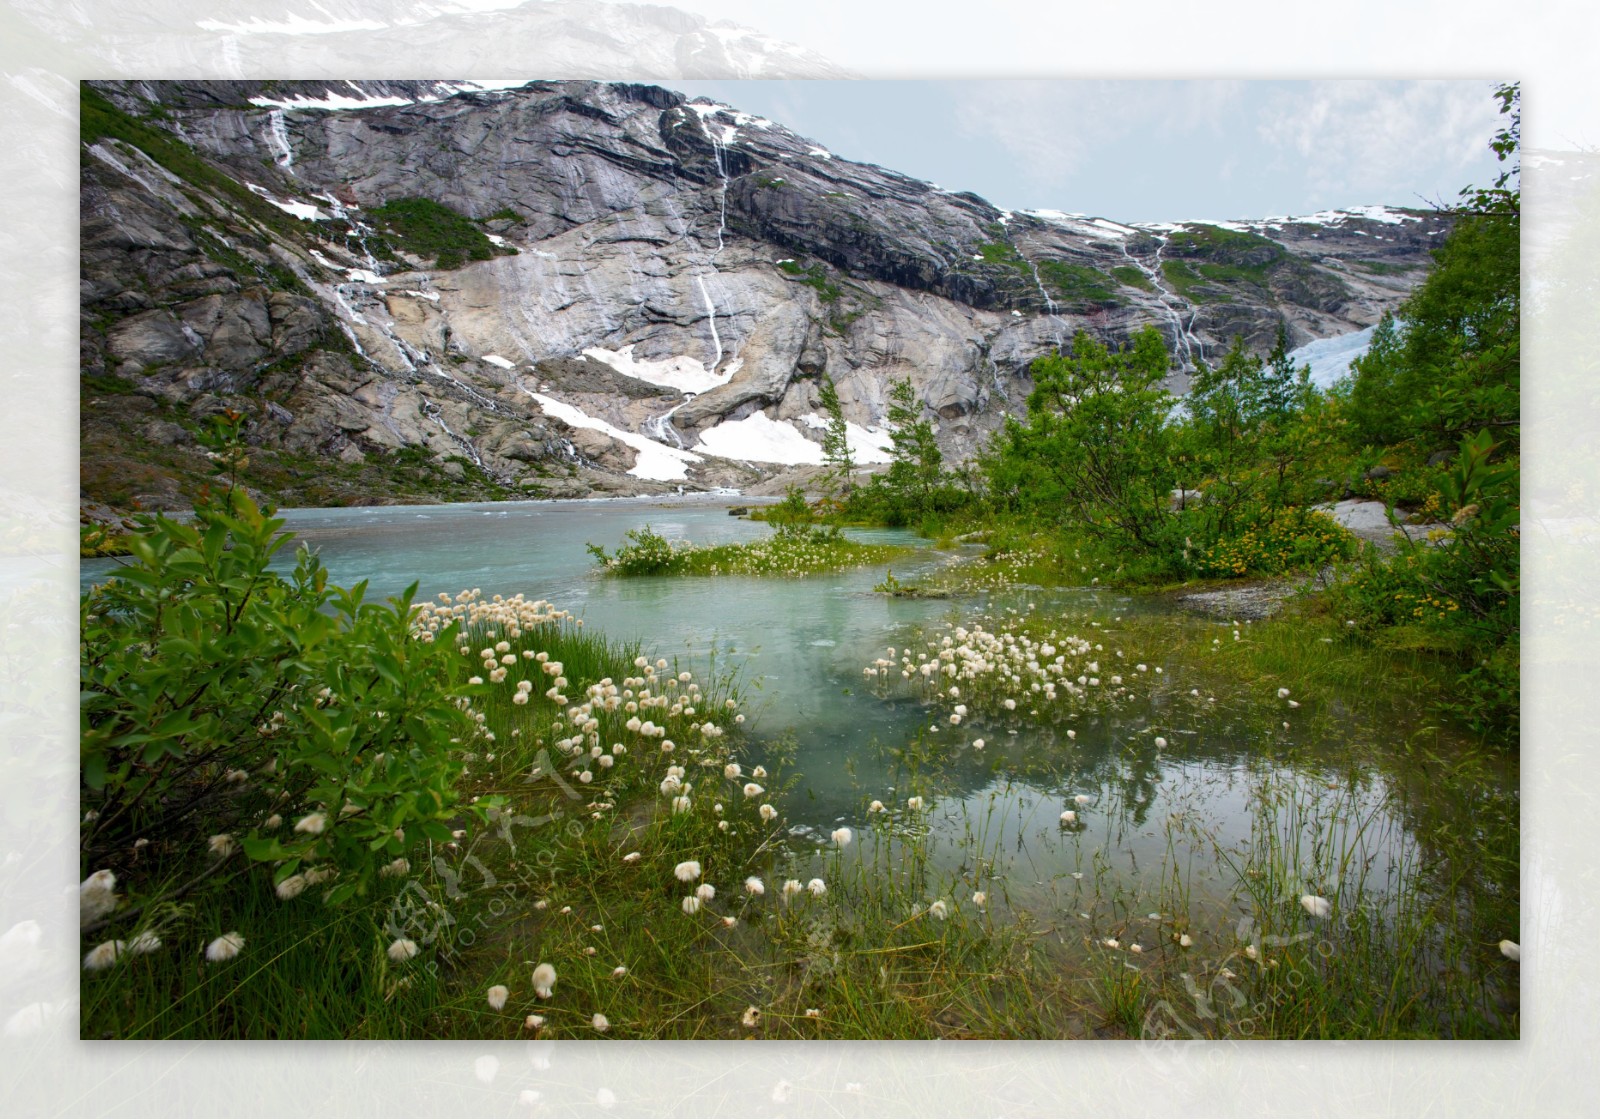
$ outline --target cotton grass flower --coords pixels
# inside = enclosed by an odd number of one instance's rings
[[[275,892],[278,898],[283,901],[291,900],[303,892],[307,885],[306,879],[303,874],[296,874],[286,878],[276,885]]]
[[[826,885],[822,879],[818,878],[814,878],[807,883],[806,889],[815,897],[820,897],[826,894]]]
[[[1154,745],[1159,749],[1164,749],[1168,746],[1168,742],[1166,738],[1157,735],[1154,740]]]
[[[124,941],[106,941],[92,949],[83,959],[82,968],[87,971],[100,971],[111,967],[126,948]]]
[[[929,915],[940,921],[948,920],[949,914],[949,905],[942,899],[938,899],[929,906],[928,911]]]
[[[545,1022],[544,1017],[536,1014],[530,1014],[525,1019],[525,1029],[536,1030],[542,1028]]]
[[[551,964],[540,962],[533,971],[531,978],[535,991],[536,996],[541,999],[550,999],[557,980],[557,974],[555,969]]]
[[[607,1017],[603,1014],[596,1012],[591,1019],[591,1026],[595,1031],[603,1033],[609,1030],[611,1025]]]
[[[758,784],[752,782],[746,784],[743,788],[743,794],[748,799],[752,799],[759,796],[764,792],[764,788]]]
[[[1516,942],[1506,939],[1499,942],[1499,949],[1504,957],[1513,962],[1520,963],[1520,945]]]
[[[115,892],[116,876],[110,869],[102,869],[93,873],[80,884],[80,923],[87,924],[105,916],[115,910],[118,898]]]
[[[207,960],[213,962],[223,962],[234,958],[241,952],[245,944],[245,938],[237,932],[233,931],[220,936],[209,943],[206,947],[204,953]]]
[[[879,813],[885,811],[885,806],[883,802],[875,799],[868,805],[868,813]]]
[[[315,835],[321,834],[325,830],[328,818],[325,813],[317,812],[308,815],[300,819],[294,826],[294,832]]]
[[[1074,796],[1073,800],[1075,804],[1081,807],[1089,804],[1093,798],[1084,794],[1079,794]]]
[[[162,948],[163,943],[161,938],[153,932],[148,930],[139,934],[127,944],[127,952],[137,955],[144,955],[152,953]]]
[[[831,836],[832,842],[841,848],[848,846],[853,841],[853,833],[851,829],[847,827],[842,827],[832,831]]]
[[[502,1011],[509,997],[509,989],[503,985],[493,985],[486,991],[486,999],[489,1006],[496,1012]]]
[[[776,818],[778,813],[773,805],[765,803],[759,807],[759,815],[763,821],[770,822]]]
[[[925,803],[921,796],[914,796],[907,799],[907,808],[912,811],[923,811]]]
[[[741,1017],[741,1022],[744,1027],[748,1029],[755,1029],[759,1024],[761,1013],[756,1007],[752,1005],[745,1010]]]
[[[787,899],[801,892],[804,888],[800,882],[796,879],[787,879],[781,888],[783,896]]]
[[[1331,914],[1331,904],[1328,899],[1319,896],[1307,894],[1300,897],[1299,902],[1301,906],[1311,917],[1321,920],[1327,919]]]
[[[1178,943],[1183,948],[1190,948],[1193,944],[1193,939],[1189,934],[1185,933],[1178,936]]]
[[[708,902],[714,899],[716,892],[715,887],[709,883],[702,883],[697,888],[695,894],[702,902]]]
[[[236,842],[230,834],[224,833],[211,836],[208,841],[208,850],[214,859],[227,859],[236,849]]]
[[[415,941],[405,938],[401,938],[391,943],[387,950],[387,954],[390,960],[399,963],[412,959],[419,954],[419,947]]]
[[[1280,687],[1277,691],[1277,697],[1281,699],[1287,699],[1290,694],[1290,690],[1285,687]]]
[[[686,915],[693,915],[697,913],[701,907],[702,901],[698,895],[688,895],[683,898],[681,902],[681,908]]]
[[[693,860],[678,863],[674,870],[675,877],[681,882],[690,882],[700,877],[702,873],[702,868],[700,862]]]
[[[977,906],[981,908],[986,905],[986,893],[982,891],[976,891],[972,896],[972,902]]]
[[[1063,825],[1070,825],[1076,823],[1076,813],[1072,810],[1065,810],[1060,815],[1059,821]]]
[[[765,894],[765,887],[763,882],[759,877],[751,876],[744,881],[744,889],[750,895],[759,897]]]
[[[631,864],[639,862],[642,858],[642,853],[638,851],[634,851],[626,854],[622,857],[622,862]]]
[[[627,967],[619,965],[613,969],[611,976],[614,978],[619,979],[623,977],[627,974]]]
[[[730,762],[724,768],[724,777],[728,780],[734,780],[742,777],[742,770],[740,764],[736,762]]]

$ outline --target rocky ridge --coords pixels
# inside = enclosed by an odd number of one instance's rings
[[[1292,219],[1134,226],[1051,210],[1016,214],[869,164],[846,161],[771,121],[638,83],[546,82],[502,91],[441,82],[117,82],[86,84],[82,173],[83,429],[84,499],[116,508],[183,505],[205,469],[192,435],[208,416],[232,408],[249,417],[252,487],[286,505],[636,492],[751,486],[779,469],[818,461],[818,379],[833,378],[864,459],[880,458],[888,383],[909,376],[952,459],[966,458],[1029,392],[1028,364],[1083,329],[1112,344],[1153,322],[1177,354],[1171,384],[1181,391],[1195,362],[1219,357],[1236,335],[1264,351],[1284,326],[1294,345],[1367,327],[1419,282],[1447,221],[1432,213],[1369,208]]]

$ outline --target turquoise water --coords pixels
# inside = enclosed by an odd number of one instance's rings
[[[704,543],[759,539],[769,528],[728,514],[731,498],[698,498],[284,511],[288,529],[319,554],[335,583],[369,582],[369,595],[392,595],[417,580],[419,599],[462,590],[548,599],[610,638],[638,640],[655,656],[673,657],[698,672],[738,670],[744,681],[752,763],[786,745],[799,778],[782,805],[801,861],[827,867],[826,836],[846,824],[864,839],[849,855],[871,859],[869,801],[902,806],[911,791],[926,796],[927,851],[954,895],[981,881],[997,907],[1025,910],[1068,943],[1106,935],[1159,941],[1181,903],[1187,923],[1219,949],[1238,944],[1237,865],[1250,848],[1253,811],[1264,788],[1286,791],[1330,821],[1369,821],[1353,866],[1367,888],[1380,888],[1417,849],[1387,802],[1390,788],[1383,770],[1351,765],[1348,736],[1326,720],[1336,703],[1308,704],[1291,730],[1276,726],[1283,713],[1256,698],[1192,697],[1178,675],[1146,676],[1146,691],[1112,714],[1074,720],[1075,739],[1023,716],[972,720],[955,729],[893,679],[893,688],[867,680],[861,670],[892,648],[937,639],[956,625],[1051,613],[1114,645],[1118,620],[1167,607],[1096,589],[1012,590],[951,601],[888,598],[871,590],[885,575],[881,566],[796,580],[735,577],[601,579],[586,542],[614,549],[629,529],[648,524],[666,537]],[[906,583],[977,553],[977,548],[939,552],[909,532],[850,531],[858,539],[918,546],[894,571]],[[111,560],[83,564],[84,586],[116,566]],[[1076,808],[1079,825],[1062,828],[1061,809]],[[1304,891],[1331,892],[1340,884],[1306,882]],[[1172,625],[1207,625],[1174,615]]]

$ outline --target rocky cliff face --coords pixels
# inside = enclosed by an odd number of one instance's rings
[[[85,86],[82,227],[84,496],[112,507],[181,505],[205,469],[192,435],[208,415],[233,408],[250,418],[251,485],[282,504],[642,492],[755,484],[782,466],[818,461],[818,380],[834,379],[863,459],[879,458],[889,382],[908,377],[937,422],[947,455],[965,458],[1028,393],[1028,363],[1084,329],[1112,344],[1153,322],[1173,347],[1175,389],[1197,362],[1220,356],[1238,335],[1262,351],[1284,326],[1295,344],[1367,327],[1420,280],[1446,221],[1430,213],[1375,209],[1245,223],[1134,226],[1051,211],[1011,213],[877,167],[843,160],[775,123],[648,85],[561,81],[492,92],[443,82],[120,83]]]

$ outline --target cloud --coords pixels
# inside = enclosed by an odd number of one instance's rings
[[[1074,175],[1095,165],[1105,147],[1143,136],[1156,143],[1180,133],[1220,133],[1249,83],[1232,81],[1017,81],[958,84],[956,122],[958,132],[967,139],[987,137],[1015,156],[1024,178],[1044,188],[1063,188]]]
[[[1258,112],[1257,129],[1261,139],[1275,152],[1279,166],[1300,166],[1309,185],[1323,192],[1375,198],[1401,190],[1415,190],[1419,168],[1452,176],[1481,161],[1498,123],[1497,105],[1491,97],[1492,83],[1476,81],[1317,81],[1291,87]]]

